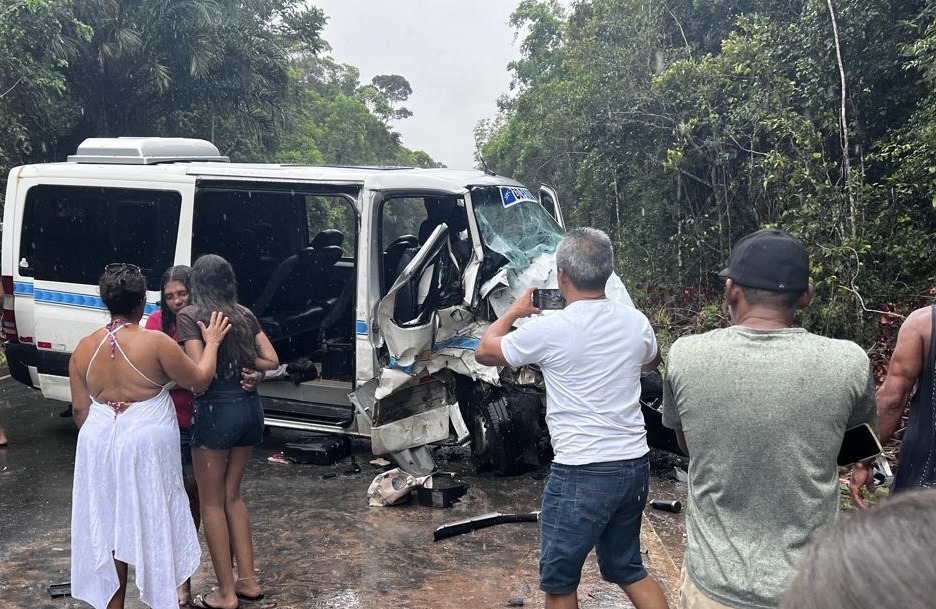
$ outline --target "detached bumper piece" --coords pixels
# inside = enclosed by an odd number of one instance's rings
[[[536,511],[526,514],[514,514],[490,513],[442,525],[434,531],[434,541],[438,541],[480,529],[500,524],[519,522],[539,522],[540,511]]]

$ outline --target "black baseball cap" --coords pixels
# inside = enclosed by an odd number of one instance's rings
[[[779,292],[804,292],[809,286],[809,264],[808,255],[801,243],[789,234],[778,229],[769,228],[759,230],[744,237],[736,243],[730,255],[727,267],[718,273],[720,277],[732,279],[736,284],[751,288]]]

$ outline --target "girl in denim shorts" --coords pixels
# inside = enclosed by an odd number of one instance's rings
[[[221,311],[230,319],[232,328],[219,349],[217,372],[210,387],[205,393],[196,397],[192,441],[192,456],[200,500],[202,521],[218,584],[215,590],[195,597],[191,603],[196,607],[236,607],[240,600],[260,600],[264,596],[255,574],[253,549],[249,516],[240,493],[240,485],[253,448],[263,440],[263,411],[259,395],[243,389],[241,376],[244,369],[273,370],[279,365],[277,354],[252,312],[237,302],[235,277],[231,265],[221,256],[207,254],[198,258],[193,266],[191,304],[178,313],[178,340],[192,359],[199,361],[203,348],[199,328],[213,311]],[[230,568],[236,558],[237,576]]]

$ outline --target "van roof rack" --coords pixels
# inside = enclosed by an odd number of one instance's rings
[[[138,137],[118,137],[114,138],[88,138],[79,145],[76,154],[67,156],[68,162],[85,163],[100,163],[146,165],[164,163],[199,161],[229,162],[229,157],[221,155],[216,146],[207,140],[187,138]]]

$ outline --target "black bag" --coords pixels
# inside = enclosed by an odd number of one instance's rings
[[[323,465],[332,465],[349,455],[351,451],[351,443],[350,438],[342,436],[317,436],[307,438],[297,442],[284,444],[284,457],[296,463]]]

